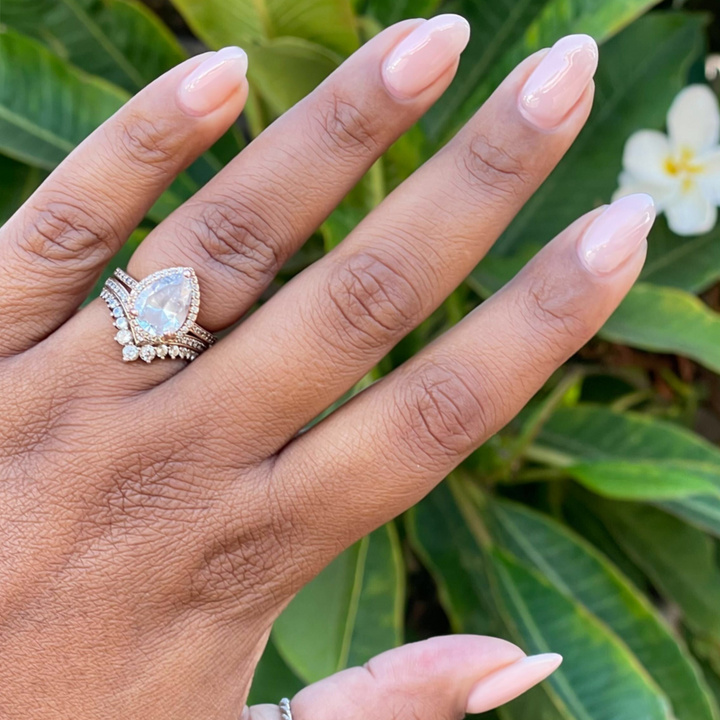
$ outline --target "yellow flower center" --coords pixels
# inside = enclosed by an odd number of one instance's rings
[[[678,157],[669,156],[665,161],[665,169],[667,173],[673,176],[698,174],[703,171],[703,166],[695,161],[695,154],[690,148],[683,148]]]

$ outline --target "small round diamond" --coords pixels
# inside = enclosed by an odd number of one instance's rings
[[[149,363],[155,358],[156,354],[155,348],[151,345],[144,345],[140,350],[140,358],[147,363]]]
[[[168,352],[168,348],[165,344],[158,346],[156,349],[156,356],[159,358],[163,359],[167,356]]]
[[[124,313],[121,307],[118,306],[113,309],[112,312],[113,317],[118,318],[123,317]]]
[[[119,330],[115,337],[115,339],[119,344],[124,345],[128,345],[133,342],[133,338],[132,334],[129,330],[125,329],[126,330]]]
[[[137,360],[140,354],[140,350],[137,346],[133,345],[125,345],[123,348],[123,361],[128,362]]]
[[[116,328],[120,330],[126,330],[129,328],[129,324],[127,318],[123,317],[119,317],[121,318],[116,319],[115,323],[114,323]]]
[[[179,356],[180,352],[180,348],[174,345],[169,348],[169,354],[171,358],[176,358]]]

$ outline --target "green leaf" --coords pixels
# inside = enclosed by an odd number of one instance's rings
[[[378,20],[386,27],[403,20],[423,17],[428,18],[441,6],[443,0],[370,0],[363,6],[363,12],[372,16]]]
[[[715,543],[701,532],[657,509],[641,505],[614,503],[599,505],[600,514],[614,537],[638,566],[642,568],[665,597],[674,602],[681,608],[684,619],[697,635],[713,638],[714,643],[720,643],[720,569],[717,564]]]
[[[126,93],[104,81],[85,74],[59,59],[38,43],[10,30],[0,29],[0,151],[16,159],[46,170],[51,170],[80,142],[118,109],[128,98]]]
[[[350,55],[359,44],[352,6],[347,0],[172,0],[175,6],[198,36],[209,46],[217,49],[229,45],[240,45],[250,52],[254,46],[266,40],[284,37],[293,37],[306,40],[325,47],[342,55]]]
[[[695,237],[680,237],[671,232],[663,215],[655,221],[648,243],[648,255],[640,277],[642,281],[651,284],[676,288],[693,293],[702,292],[720,280],[720,225],[707,234]]]
[[[537,571],[558,590],[578,602],[620,637],[668,697],[677,720],[715,720],[719,717],[718,710],[699,669],[687,650],[673,634],[651,603],[634,588],[613,566],[590,545],[550,518],[518,504],[498,500],[488,502],[485,515],[489,520],[489,528],[495,542],[525,565]]]
[[[720,466],[692,461],[678,461],[668,460],[661,463],[654,461],[604,461],[573,465],[567,469],[577,480],[598,494],[612,498],[630,500],[660,500],[682,498],[695,495],[717,495],[720,499]]]
[[[185,53],[171,32],[146,6],[134,0],[3,0],[1,18],[4,24],[43,42],[54,52],[86,72],[100,76],[132,93],[137,91],[185,58]]]
[[[432,576],[437,587],[440,601],[447,615],[454,633],[493,634],[494,629],[488,605],[490,592],[485,570],[483,557],[450,490],[449,483],[444,481],[424,499],[405,514],[405,522],[412,547]]]
[[[0,156],[0,227],[4,224],[27,199],[45,178],[45,173],[38,169],[30,167],[4,156]]]
[[[554,703],[568,717],[586,720],[672,720],[672,714],[666,699],[647,673],[628,649],[605,625],[569,596],[560,592],[545,578],[503,551],[493,550],[491,554],[493,584],[507,624],[512,629],[514,637],[531,653],[559,652],[564,658],[563,665],[548,679],[549,693]]]
[[[279,654],[273,642],[269,641],[255,671],[247,703],[251,706],[257,704],[277,704],[281,698],[287,697],[291,698],[304,688],[304,684],[290,669]]]
[[[286,37],[268,41],[254,47],[251,52],[251,80],[256,86],[270,109],[277,115],[282,114],[308,94],[337,68],[341,60],[338,55],[318,44],[299,38],[290,38]]]
[[[700,300],[693,295],[677,288],[665,288],[638,282],[602,329],[600,335],[608,340],[655,352],[672,353],[691,358],[714,371],[720,373],[720,315],[712,311]]]
[[[679,501],[672,501],[656,503],[670,513],[682,519],[687,523],[720,538],[720,499],[708,496],[687,497]]]
[[[504,255],[515,253],[525,242],[545,244],[582,214],[608,201],[616,187],[625,141],[635,131],[642,128],[662,128],[669,107],[677,92],[685,85],[690,65],[704,54],[706,16],[683,13],[661,12],[643,17],[603,46],[601,63],[595,78],[596,96],[593,112],[584,130],[558,167],[518,215],[492,251]],[[614,3],[592,3],[597,7]]]
[[[338,557],[310,583],[302,589],[276,622],[273,631],[273,639],[280,653],[291,669],[306,682],[314,682],[350,666],[360,665],[379,653],[401,644],[402,638],[404,599],[404,573],[400,544],[394,524],[388,524],[357,543]]]
[[[472,28],[471,42],[463,54],[457,76],[441,102],[429,112],[423,124],[431,137],[438,140],[467,121],[513,68],[526,57],[536,51],[551,45],[562,36],[574,33],[588,33],[600,42],[617,32],[646,10],[656,4],[657,0],[499,0],[464,0],[458,9],[470,20]]]

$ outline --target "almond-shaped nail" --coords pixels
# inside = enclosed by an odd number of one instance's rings
[[[656,212],[652,196],[642,193],[627,196],[617,200],[606,208],[602,214],[597,217],[585,232],[579,241],[578,250],[582,262],[594,275],[605,275],[614,271],[633,255],[646,238],[655,220]]]
[[[555,654],[544,654],[523,658],[487,676],[474,686],[469,695],[466,712],[470,714],[480,714],[496,708],[514,699],[544,680],[556,670],[562,662],[562,656]]]
[[[227,47],[211,54],[182,81],[178,90],[178,99],[181,105],[188,113],[199,116],[208,114],[222,106],[235,91],[239,88],[247,73],[248,61],[247,54],[240,47]]]
[[[560,39],[548,52],[527,80],[519,96],[519,107],[522,114],[530,123],[543,130],[549,131],[558,126],[577,103],[595,74],[598,63],[598,47],[593,38],[587,35],[571,35]]]
[[[456,62],[468,43],[470,36],[470,26],[465,18],[454,14],[443,14],[426,21],[414,30],[397,45],[384,62],[382,73],[384,82],[389,92],[399,98],[404,99],[413,98],[437,80]]]

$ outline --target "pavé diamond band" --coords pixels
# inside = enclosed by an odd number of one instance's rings
[[[156,359],[175,358],[193,360],[212,345],[216,340],[215,336],[195,323],[199,309],[200,293],[197,276],[192,268],[178,267],[157,272],[138,282],[120,268],[107,280],[101,293],[112,314],[116,331],[115,339],[122,347],[122,358],[126,363],[140,359],[148,363]]]
[[[280,701],[279,706],[280,711],[282,720],[293,720],[292,711],[291,712],[290,702],[286,697]]]

